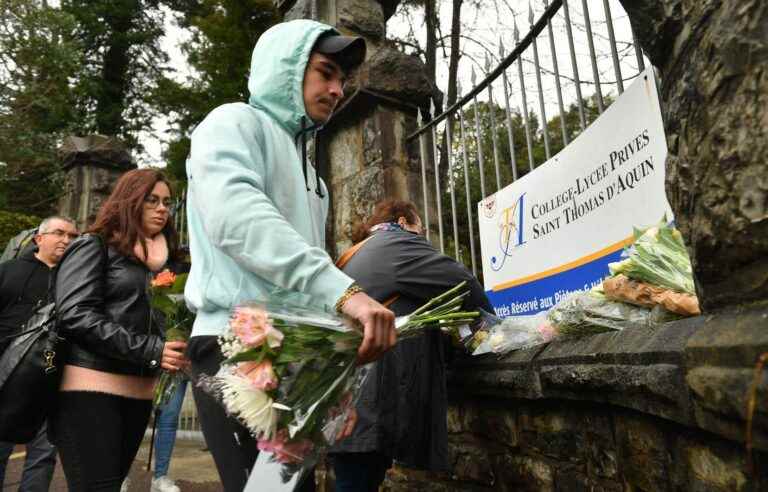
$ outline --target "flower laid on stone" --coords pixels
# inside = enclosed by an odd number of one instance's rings
[[[649,308],[660,307],[668,311],[684,316],[700,315],[699,303],[695,291],[691,263],[680,232],[663,218],[659,225],[644,230],[639,228],[634,231],[635,243],[625,251],[627,258],[622,261],[608,264],[612,276],[603,281],[603,288],[606,296],[611,299]]]

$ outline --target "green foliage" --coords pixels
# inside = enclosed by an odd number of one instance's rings
[[[0,244],[4,248],[10,239],[25,230],[34,228],[38,226],[42,219],[35,216],[0,210]]]
[[[189,132],[213,108],[221,103],[247,100],[247,76],[252,48],[259,35],[277,20],[277,12],[270,0],[62,0],[59,6],[51,6],[44,0],[0,0],[0,173],[0,209],[45,216],[55,213],[58,199],[66,190],[56,151],[65,135],[96,133],[119,136],[132,150],[142,151],[137,134],[150,126],[152,118],[161,112],[170,116],[175,130],[165,155],[168,160],[168,174],[180,182],[179,192],[185,183],[184,161],[189,150]],[[164,32],[162,4],[176,11],[178,25],[192,33],[182,47],[195,75],[183,84],[168,78],[167,56],[160,48],[159,42]]]
[[[186,283],[188,276],[187,272],[181,274],[177,274],[175,280],[173,284],[169,289],[169,294],[175,294],[180,295],[184,293]]]
[[[79,129],[83,133],[98,133],[118,136],[131,148],[142,150],[137,133],[148,127],[155,113],[150,101],[150,95],[157,87],[166,70],[167,54],[161,50],[159,42],[163,34],[163,18],[159,0],[62,0],[61,10],[76,20],[75,36],[82,46],[85,56],[75,84],[77,92],[77,107],[83,121]]]
[[[76,76],[83,57],[82,45],[73,37],[77,22],[71,15],[47,6],[46,2],[23,0],[0,0],[2,5],[0,12],[0,165],[0,207],[10,211],[46,216],[55,211],[56,200],[61,193],[63,177],[59,170],[56,150],[63,135],[79,125],[75,110],[76,94],[71,82]]]
[[[167,0],[167,4],[177,12],[177,24],[191,32],[191,38],[181,45],[194,75],[183,83],[167,77],[160,81],[152,96],[152,101],[162,113],[170,116],[173,127],[173,138],[164,153],[168,173],[181,181],[186,179],[184,163],[190,147],[189,136],[193,128],[214,108],[225,103],[248,100],[247,82],[252,50],[260,34],[280,20],[272,0]]]

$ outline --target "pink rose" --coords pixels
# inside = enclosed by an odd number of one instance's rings
[[[314,446],[312,442],[308,440],[301,440],[293,442],[288,442],[288,433],[286,429],[281,429],[273,439],[269,440],[263,439],[258,441],[258,450],[274,454],[277,461],[281,463],[301,463]]]
[[[265,360],[259,363],[252,361],[238,363],[236,372],[247,379],[252,384],[254,388],[266,391],[274,390],[278,385],[278,379],[273,369],[271,360]]]
[[[267,342],[270,347],[274,348],[280,346],[284,335],[278,330],[273,327],[266,312],[262,309],[247,307],[241,307],[236,309],[230,321],[230,326],[235,336],[246,346],[250,348],[258,347]]]
[[[548,342],[554,339],[557,335],[557,330],[552,324],[545,320],[538,328],[539,331],[542,336],[544,341]]]

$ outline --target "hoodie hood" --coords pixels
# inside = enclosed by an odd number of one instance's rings
[[[339,33],[329,25],[304,19],[281,23],[272,27],[262,34],[253,50],[248,85],[250,94],[249,104],[269,114],[293,135],[298,134],[301,129],[301,121],[302,117],[312,124],[304,106],[303,89],[303,81],[305,72],[313,46],[320,36],[328,32]]]

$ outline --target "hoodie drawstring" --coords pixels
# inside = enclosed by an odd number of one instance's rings
[[[302,168],[302,170],[305,181],[306,190],[309,191],[310,189],[307,182],[307,160],[306,137],[306,132],[307,134],[305,118],[302,115],[301,120],[301,129],[300,133],[301,141]]]
[[[306,119],[302,116],[300,121],[301,123],[301,129],[299,133],[295,138],[295,143],[298,143],[299,137],[301,141],[302,170],[305,181],[306,190],[309,191],[311,189],[308,185],[307,172],[307,161],[306,136],[311,130],[313,133],[313,144],[314,150],[316,186],[315,193],[323,199],[325,196],[322,191],[319,173],[318,158],[318,136],[317,134],[322,127],[321,125],[306,126]]]
[[[313,136],[314,158],[315,167],[316,187],[315,192],[320,198],[324,198],[324,194],[322,193],[320,176],[319,175],[319,150],[318,129],[315,129]]]

